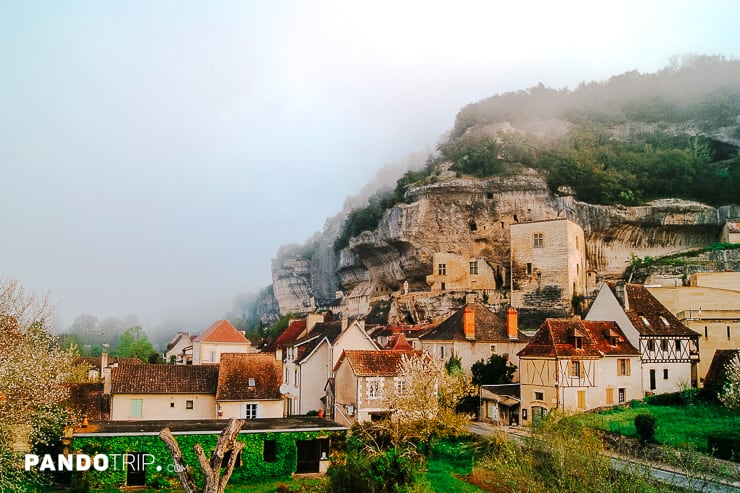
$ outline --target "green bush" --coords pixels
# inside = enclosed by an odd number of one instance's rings
[[[641,413],[635,416],[634,423],[637,433],[642,443],[645,443],[653,441],[656,428],[656,420],[650,413]]]

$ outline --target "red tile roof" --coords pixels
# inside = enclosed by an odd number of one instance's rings
[[[282,381],[282,365],[281,361],[276,360],[274,354],[266,353],[223,353],[221,359],[216,397],[217,401],[237,401],[275,399],[282,399],[279,390]],[[252,378],[254,385],[249,385]]]
[[[356,376],[392,376],[396,375],[404,357],[408,358],[421,355],[423,353],[416,351],[398,351],[376,350],[345,350],[340,357],[334,369],[335,372],[346,358]]]
[[[180,365],[158,364],[146,364],[142,365],[122,365],[111,370],[111,393],[115,394],[148,393],[199,393],[215,394],[217,386],[219,369],[218,365]]]
[[[192,339],[193,342],[213,342],[236,343],[249,343],[249,342],[242,333],[235,328],[232,324],[225,320],[218,320],[197,336]]]
[[[307,324],[305,319],[292,320],[290,323],[271,345],[270,347],[273,351],[277,349],[292,345],[306,328]]]
[[[518,353],[518,357],[590,357],[594,358],[606,355],[640,355],[639,351],[627,341],[615,321],[586,321],[578,319],[546,319],[526,347]],[[581,336],[581,349],[576,348],[574,336]],[[612,345],[612,335],[617,337],[616,345]]]
[[[387,350],[404,351],[413,351],[414,348],[408,342],[406,338],[403,333],[398,333],[391,336],[387,344],[383,349]]]

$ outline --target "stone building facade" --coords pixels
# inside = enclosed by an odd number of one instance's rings
[[[555,219],[511,224],[511,275],[512,305],[516,307],[535,308],[555,313],[572,314],[574,295],[586,295],[586,249],[584,233],[579,225],[567,219]]]

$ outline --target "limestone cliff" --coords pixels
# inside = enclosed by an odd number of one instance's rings
[[[632,255],[657,257],[686,249],[708,245],[718,241],[722,225],[727,218],[740,217],[740,206],[714,208],[700,203],[671,199],[656,201],[640,207],[618,207],[593,205],[577,201],[570,195],[553,195],[544,180],[532,169],[518,176],[477,179],[451,177],[432,184],[409,188],[410,204],[399,204],[386,211],[377,229],[365,232],[351,239],[349,247],[335,254],[331,246],[338,230],[335,225],[329,225],[317,243],[312,260],[294,257],[283,260],[280,265],[273,264],[274,291],[281,311],[307,311],[316,306],[316,293],[321,292],[323,301],[327,299],[327,288],[335,286],[346,298],[336,309],[352,311],[347,299],[353,292],[372,296],[379,285],[400,291],[407,280],[412,293],[427,291],[426,276],[432,272],[432,256],[437,252],[468,254],[483,258],[492,265],[501,265],[508,271],[510,260],[509,226],[513,223],[567,217],[581,226],[586,234],[588,267],[602,277],[616,277],[622,274]],[[408,297],[393,308],[415,320],[418,316],[435,316],[434,310],[413,303]]]

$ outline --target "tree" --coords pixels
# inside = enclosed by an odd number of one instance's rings
[[[502,355],[492,354],[486,363],[481,360],[473,364],[471,368],[472,376],[472,384],[477,385],[502,384],[507,384],[513,382],[513,376],[516,371],[517,367],[508,361],[508,355]]]
[[[725,367],[725,383],[722,388],[722,392],[718,396],[719,400],[729,409],[736,410],[740,410],[740,354],[736,354],[735,357],[728,362]]]
[[[152,353],[156,353],[144,330],[140,326],[136,325],[127,329],[120,336],[116,350],[116,355],[122,357],[135,357],[147,362]]]
[[[18,437],[28,437],[33,449],[46,449],[58,440],[59,424],[65,424],[68,416],[60,404],[69,396],[64,384],[71,370],[75,356],[74,350],[62,350],[48,328],[54,312],[47,299],[26,292],[17,280],[0,280],[0,491],[13,491],[20,490],[39,479],[31,477],[22,470],[23,460],[12,449],[13,440]]]
[[[236,440],[246,420],[231,418],[229,422],[220,435],[215,448],[209,460],[200,444],[195,444],[194,448],[204,479],[203,487],[199,489],[188,466],[184,461],[181,450],[175,438],[169,428],[165,428],[158,434],[170,451],[178,477],[186,493],[223,493],[229,480],[239,455],[245,444]],[[231,453],[222,475],[223,460],[228,452]]]

